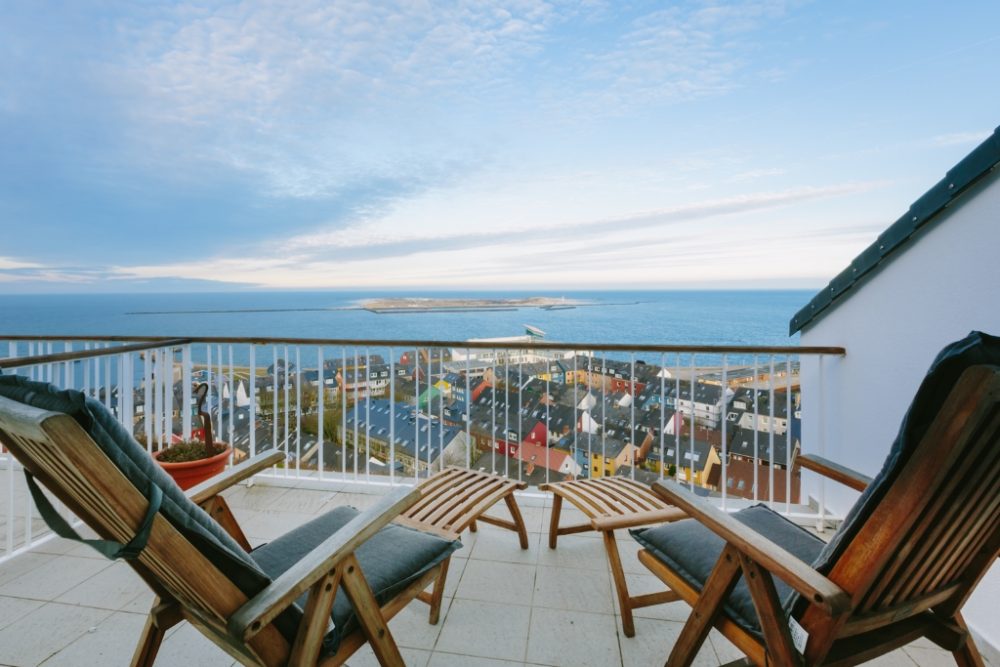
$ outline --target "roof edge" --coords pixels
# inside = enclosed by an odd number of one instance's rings
[[[791,318],[789,325],[789,336],[793,335],[825,315],[843,300],[844,296],[856,283],[882,265],[916,233],[932,221],[973,186],[1000,164],[1000,125],[993,133],[957,164],[935,185],[911,205],[907,211],[878,237],[875,242],[861,253],[822,290]]]

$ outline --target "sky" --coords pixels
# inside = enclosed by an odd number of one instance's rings
[[[719,0],[710,2],[410,1],[267,2],[170,3],[13,1],[0,3],[0,293],[179,291],[270,289],[525,289],[812,288],[824,285],[1000,123],[1000,2]]]

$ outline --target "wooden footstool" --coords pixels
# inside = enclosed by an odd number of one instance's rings
[[[681,599],[670,590],[630,598],[614,534],[614,530],[673,521],[688,517],[682,510],[666,503],[643,484],[627,478],[618,476],[551,483],[540,485],[540,490],[553,492],[554,496],[549,534],[549,548],[556,549],[558,535],[578,533],[592,530],[601,532],[616,590],[625,635],[630,638],[635,634],[632,610]],[[562,503],[565,498],[585,514],[589,522],[563,527],[559,526]]]
[[[421,499],[395,519],[396,523],[424,531],[438,534],[448,539],[457,539],[466,528],[475,533],[477,520],[516,532],[522,549],[528,549],[528,538],[524,522],[514,496],[514,491],[526,489],[528,484],[497,475],[455,467],[449,467],[432,476],[418,485],[422,493]],[[441,573],[430,592],[422,592],[417,598],[431,606],[430,623],[437,624],[450,557],[442,565]],[[501,499],[505,502],[512,519],[511,521],[483,514]]]

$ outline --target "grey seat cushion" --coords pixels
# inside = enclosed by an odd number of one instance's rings
[[[696,589],[702,589],[724,546],[724,540],[693,518],[650,528],[634,529],[630,531],[634,538]],[[737,512],[731,516],[782,547],[805,562],[810,563],[818,556],[824,545],[818,538],[760,503]],[[725,609],[729,616],[747,630],[760,636],[761,630],[747,584],[741,579],[725,602]],[[779,579],[774,578],[779,599],[788,605],[795,592]]]
[[[356,552],[362,571],[381,606],[460,547],[461,543],[396,525],[391,525],[384,528],[358,548]],[[254,560],[270,577],[275,578],[297,562],[314,548],[353,519],[360,512],[352,507],[339,507],[316,518],[252,552]],[[332,613],[334,627],[324,640],[324,652],[328,654],[335,652],[342,638],[358,627],[356,615],[345,593],[341,589],[336,598]],[[304,606],[308,595],[304,595],[297,601],[300,608]]]

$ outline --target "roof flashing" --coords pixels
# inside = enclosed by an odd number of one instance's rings
[[[971,187],[993,171],[1000,162],[1000,126],[991,135],[946,173],[945,177],[931,188],[908,208],[907,212],[882,233],[873,244],[863,251],[825,287],[791,318],[789,325],[789,336],[793,335],[823,316],[839,303],[855,284],[889,261],[889,255],[897,254],[915,234],[935,219]]]

